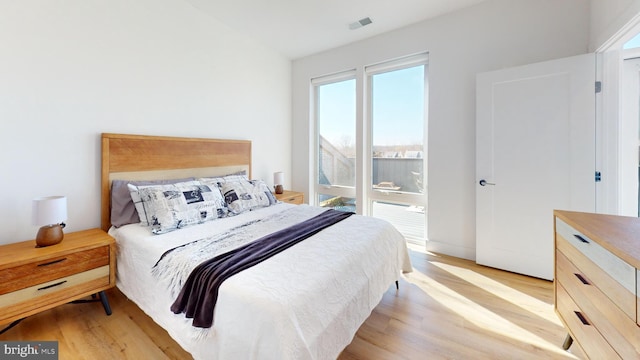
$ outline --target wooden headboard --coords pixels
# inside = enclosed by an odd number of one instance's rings
[[[125,180],[146,180],[169,179],[193,176],[198,177],[226,175],[238,171],[245,170],[251,178],[251,142],[247,140],[227,140],[171,137],[116,134],[102,133],[101,204],[101,228],[107,232],[111,224],[110,218],[111,200],[110,196],[111,182],[116,179]]]

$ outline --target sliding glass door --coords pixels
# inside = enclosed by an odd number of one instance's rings
[[[313,103],[316,141],[315,204],[382,218],[392,223],[410,241],[423,243],[426,237],[426,180],[427,88],[427,54],[422,54],[321,78],[312,80],[314,95]]]

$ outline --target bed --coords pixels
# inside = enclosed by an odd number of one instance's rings
[[[357,215],[349,216],[259,263],[230,277],[219,286],[211,326],[194,325],[195,319],[171,310],[193,267],[202,260],[203,248],[187,249],[204,244],[210,253],[221,254],[278,231],[287,232],[290,227],[324,213],[326,209],[305,205],[294,205],[278,202],[231,214],[231,203],[227,214],[219,218],[154,234],[151,230],[159,227],[137,223],[111,225],[117,222],[115,187],[117,183],[133,184],[137,181],[198,181],[206,179],[232,179],[236,176],[251,179],[251,142],[244,140],[225,140],[110,134],[102,134],[101,225],[117,242],[117,286],[122,293],[134,302],[196,359],[335,359],[350,342],[358,329],[381,299],[403,272],[411,272],[411,266],[404,238],[386,221]]]

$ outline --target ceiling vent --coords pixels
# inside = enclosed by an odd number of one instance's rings
[[[354,30],[370,24],[372,23],[372,20],[368,17],[364,18],[359,20],[359,21],[349,24],[349,29]]]

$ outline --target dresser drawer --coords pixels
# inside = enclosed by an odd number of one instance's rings
[[[618,354],[624,358],[636,358],[640,352],[640,330],[636,324],[635,319],[626,314],[607,297],[587,275],[579,269],[560,251],[556,251],[557,281],[561,286],[572,298],[575,304],[592,325],[596,327],[602,336],[611,346],[615,348]],[[579,343],[584,345],[584,339],[577,339]]]
[[[631,319],[636,319],[636,295],[630,291],[599,267],[582,252],[562,236],[557,235],[556,240],[556,248],[566,256],[579,271],[577,270],[581,275],[589,279],[589,282],[597,287]],[[562,269],[556,268],[556,276],[560,276]]]
[[[106,287],[110,285],[110,266],[106,265],[100,267],[72,275],[39,284],[1,295],[0,296],[0,312],[3,318],[8,318],[16,314],[24,313],[62,299],[69,298],[87,293],[94,289]]]
[[[108,265],[110,260],[109,253],[109,245],[99,247],[53,257],[43,260],[2,270],[2,283],[0,283],[0,295],[27,288],[40,284],[103,266]]]
[[[592,323],[588,315],[584,313],[580,307],[575,303],[564,288],[561,283],[556,283],[556,310],[576,341],[578,341],[581,347],[588,356],[593,359],[622,359],[600,333]]]
[[[577,231],[560,219],[556,217],[556,232],[562,236],[567,242],[571,244],[612,278],[634,295],[636,291],[636,269],[583,234]]]

